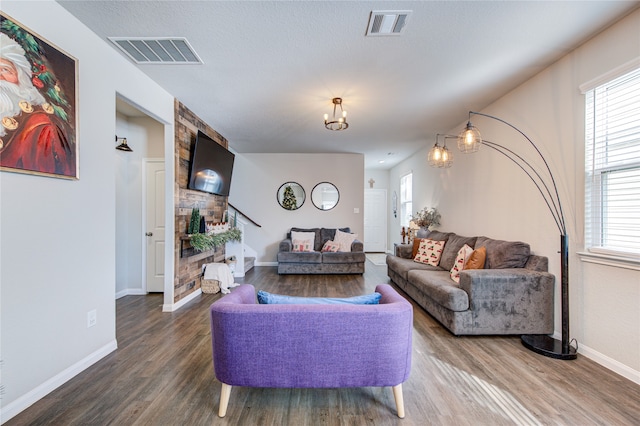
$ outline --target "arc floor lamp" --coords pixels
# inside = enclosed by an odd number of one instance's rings
[[[526,134],[511,124],[500,118],[483,113],[470,111],[467,125],[458,137],[458,149],[464,153],[472,153],[477,151],[482,144],[502,154],[523,170],[535,185],[546,204],[560,232],[561,288],[561,319],[562,335],[560,340],[547,335],[522,335],[521,340],[524,346],[537,353],[557,359],[569,360],[577,358],[577,348],[570,345],[569,330],[568,238],[564,215],[554,176],[546,160],[537,146]],[[480,132],[471,122],[471,115],[483,116],[505,124],[519,133],[535,150],[544,164],[544,169],[541,174],[529,162],[509,148],[493,142],[482,139]]]

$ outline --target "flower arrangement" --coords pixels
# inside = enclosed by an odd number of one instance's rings
[[[425,207],[412,216],[411,221],[416,225],[421,228],[428,228],[432,226],[436,226],[440,225],[440,220],[441,216],[436,208],[427,208]]]

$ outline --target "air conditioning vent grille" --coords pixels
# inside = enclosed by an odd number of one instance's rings
[[[372,11],[370,15],[369,24],[367,28],[366,36],[397,36],[401,35],[406,25],[408,18],[412,11],[408,10],[403,10],[399,11]]]
[[[167,37],[161,38],[137,37],[139,38],[110,37],[109,40],[113,42],[127,56],[137,64],[202,64],[202,61],[185,38]]]

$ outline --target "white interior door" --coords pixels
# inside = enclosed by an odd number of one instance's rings
[[[145,189],[146,195],[145,202],[145,225],[146,269],[146,292],[164,292],[164,269],[165,225],[165,210],[164,205],[165,201],[164,184],[165,177],[164,160],[147,160],[145,163],[145,175],[146,179]]]
[[[387,191],[384,189],[365,189],[364,200],[364,250],[367,252],[385,252],[387,244]]]

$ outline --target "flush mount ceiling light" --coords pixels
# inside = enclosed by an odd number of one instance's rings
[[[409,16],[413,12],[410,10],[400,10],[396,11],[390,10],[375,10],[371,12],[369,22],[367,29],[366,36],[399,36],[404,29]]]
[[[337,97],[332,99],[333,107],[333,115],[331,120],[329,120],[329,114],[324,114],[324,124],[327,129],[334,131],[346,130],[349,126],[346,118],[347,112],[343,110],[342,103],[342,98]],[[340,114],[336,119],[336,112],[339,105],[340,110]]]
[[[115,44],[123,53],[137,64],[157,64],[161,65],[172,64],[202,64],[202,61],[190,45],[186,38],[180,37],[109,37],[109,40]]]

